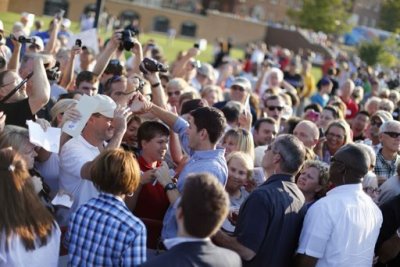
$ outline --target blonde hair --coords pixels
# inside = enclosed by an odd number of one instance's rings
[[[62,113],[63,113],[73,106],[73,105],[78,103],[78,101],[74,99],[61,99],[52,107],[50,111],[51,121],[51,125],[55,127],[59,126],[58,125],[57,120],[57,116]]]
[[[251,178],[253,174],[253,170],[254,162],[250,155],[244,152],[240,151],[236,151],[229,154],[226,159],[227,165],[229,165],[229,163],[232,159],[236,159],[241,161],[247,170],[247,179],[249,179]]]
[[[223,142],[227,139],[225,138],[231,137],[235,140],[237,141],[237,150],[245,153],[247,153],[251,158],[253,162],[255,157],[254,150],[254,143],[252,135],[249,131],[246,130],[241,128],[236,128],[238,129],[231,129],[226,132],[222,140]]]

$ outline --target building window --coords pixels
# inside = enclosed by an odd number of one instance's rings
[[[156,16],[153,20],[153,30],[155,31],[167,33],[170,27],[170,21],[167,17],[163,16]]]
[[[191,37],[195,37],[196,36],[197,26],[194,22],[188,21],[186,21],[182,23],[181,28],[180,34],[183,36]]]
[[[119,17],[120,19],[121,25],[124,27],[129,25],[133,22],[132,21],[137,19],[138,20],[140,19],[140,15],[136,12],[131,10],[127,10],[122,12]]]

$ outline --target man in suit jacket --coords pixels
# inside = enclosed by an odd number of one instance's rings
[[[178,227],[178,237],[164,240],[165,246],[170,250],[141,265],[144,267],[155,266],[178,266],[183,267],[188,266],[233,267],[242,266],[239,255],[230,250],[218,247],[211,242],[210,238],[220,227],[228,213],[229,199],[222,185],[211,174],[205,173],[200,173],[188,177],[185,183],[181,200],[177,202],[177,207],[176,216]]]

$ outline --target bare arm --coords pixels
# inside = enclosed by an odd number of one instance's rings
[[[196,56],[199,55],[200,51],[199,49],[195,48],[190,48],[184,56],[174,64],[175,66],[172,72],[173,77],[184,77],[186,73],[186,66],[191,58]]]
[[[20,55],[21,47],[21,43],[11,38],[11,40],[14,46],[10,60],[7,67],[10,70],[15,70],[17,73],[19,69]]]
[[[238,253],[243,260],[249,261],[255,257],[256,253],[250,249],[240,243],[239,242],[236,237],[232,236],[230,236],[220,230],[219,230],[215,236],[214,235],[213,241],[218,245],[232,250]]]
[[[114,53],[117,49],[119,45],[121,36],[121,33],[115,32],[108,43],[104,50],[101,52],[97,58],[96,64],[93,70],[93,73],[97,75],[98,77],[101,76],[106,68],[109,61]]]
[[[113,136],[106,147],[106,149],[110,149],[119,148],[121,145],[122,139],[126,131],[127,127],[127,118],[133,113],[131,112],[130,112],[129,108],[121,107],[117,107],[114,113],[113,126],[114,124],[114,134]]]
[[[75,59],[76,55],[80,54],[82,50],[81,48],[77,46],[73,46],[70,53],[70,56],[67,62],[67,66],[65,67],[64,72],[62,75],[62,80],[61,78],[60,86],[65,87],[63,88],[68,88],[68,87],[73,80],[74,78],[74,74],[73,67],[74,69]]]
[[[385,263],[391,260],[397,256],[400,252],[400,237],[396,234],[394,234],[394,235],[382,243],[382,244],[378,251],[379,260],[381,263]]]
[[[59,19],[55,18],[53,20],[53,28],[51,33],[50,34],[50,38],[46,45],[44,49],[44,51],[51,54],[55,54],[56,51],[55,51],[57,39],[59,31],[61,25],[61,21]]]
[[[296,266],[299,267],[314,267],[317,263],[318,259],[304,254],[298,254],[296,257]]]
[[[139,66],[141,62],[142,62],[144,57],[143,55],[143,51],[141,43],[137,40],[135,38],[134,45],[134,46],[131,51],[135,56],[133,61],[132,62],[132,69],[133,73],[139,74],[140,72]]]
[[[43,61],[42,56],[36,56],[33,62],[34,68],[34,74],[32,77],[32,89],[29,96],[29,102],[32,114],[36,114],[40,109],[48,103],[50,96],[50,85],[45,70]]]

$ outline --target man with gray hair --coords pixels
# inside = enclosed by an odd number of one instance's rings
[[[382,147],[377,154],[375,167],[374,171],[378,177],[379,184],[381,184],[385,181],[391,177],[396,174],[396,168],[400,161],[400,156],[397,154],[400,150],[400,122],[392,120],[383,123],[379,130],[379,137]]]
[[[292,260],[298,241],[306,208],[304,204],[305,200],[303,195],[295,183],[294,177],[302,166],[305,158],[305,147],[296,136],[284,134],[277,137],[273,143],[266,149],[262,165],[267,174],[272,174],[267,181],[251,193],[240,209],[234,235],[230,236],[220,231],[215,235],[215,243],[235,251],[240,255],[243,261],[243,266],[292,266]]]

